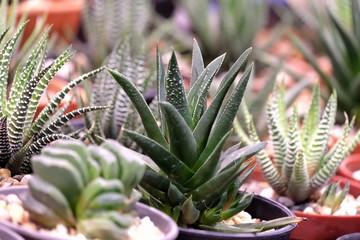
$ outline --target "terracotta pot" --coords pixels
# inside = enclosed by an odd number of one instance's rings
[[[354,178],[353,173],[356,171],[360,171],[360,153],[354,153],[352,154],[351,154],[343,161],[339,167],[338,172],[339,175],[346,177],[355,181],[356,181],[360,182],[360,179],[358,179]]]
[[[76,36],[80,27],[82,11],[84,7],[85,0],[24,0],[19,3],[18,12],[17,10],[18,19],[20,19],[21,15],[27,12],[27,17],[30,21],[28,23],[24,32],[24,39],[26,39],[32,32],[35,26],[36,21],[37,17],[42,16],[46,16],[46,25],[52,25],[51,33],[58,33],[61,38],[69,42],[72,39],[68,37]]]
[[[302,222],[291,234],[291,239],[301,239],[306,240],[310,239],[323,240],[332,240],[343,235],[350,233],[358,232],[360,229],[360,215],[352,216],[337,216],[314,214],[308,214],[298,211],[294,211],[295,214],[300,217],[304,217],[308,219],[308,221]],[[350,193],[356,197],[360,195],[360,183],[350,180]],[[340,182],[341,186],[345,184],[346,178],[338,176],[334,176],[332,181],[336,182]]]
[[[46,94],[41,97],[40,102],[36,111],[35,116],[36,118],[42,110],[46,107],[49,102],[48,101],[48,95],[50,99],[53,97],[65,87],[69,82],[66,81],[62,79],[54,77],[50,82],[46,90]],[[66,111],[66,113],[74,110],[78,108],[76,101],[76,99],[72,99],[72,100]],[[62,107],[71,97],[72,91],[70,91],[60,104],[59,108],[60,107]],[[82,99],[86,99],[86,94],[84,90],[78,87],[74,89],[84,98]]]
[[[202,239],[211,240],[244,239],[242,240],[251,239],[278,240],[285,239],[289,239],[290,232],[293,231],[296,226],[297,225],[293,224],[272,231],[268,231],[259,233],[230,233],[216,232],[196,229],[184,228],[180,228],[179,239],[184,240],[197,240]],[[294,215],[289,209],[282,205],[272,200],[259,196],[255,195],[250,205],[246,210],[248,212],[255,218],[259,218],[263,220],[267,220]]]
[[[169,216],[162,212],[158,210],[141,203],[137,203],[135,208],[140,217],[149,216],[151,220],[165,235],[161,240],[174,240],[177,236],[179,231],[176,224]],[[41,233],[34,231],[29,230],[4,220],[0,220],[0,227],[4,226],[13,230],[29,240],[65,240],[64,238],[54,237],[56,236],[51,236]],[[15,194],[19,196],[25,194],[28,190],[28,186],[16,186],[0,189],[0,194],[4,195]],[[9,238],[3,238],[7,240]]]

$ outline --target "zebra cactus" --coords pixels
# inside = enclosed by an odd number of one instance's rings
[[[138,114],[129,98],[119,84],[109,74],[104,71],[95,77],[95,83],[91,92],[91,105],[107,105],[112,106],[107,109],[102,116],[96,114],[92,114],[92,120],[95,120],[95,125],[93,133],[89,137],[95,142],[104,139],[115,139],[127,147],[132,148],[136,148],[134,142],[128,137],[124,135],[122,130],[125,128],[137,131],[144,131]],[[148,71],[145,67],[145,54],[144,45],[140,43],[141,39],[139,36],[137,41],[130,41],[129,37],[124,37],[119,43],[105,61],[104,65],[112,69],[116,69],[128,77],[137,87],[143,95],[153,79],[153,71]],[[90,130],[92,121],[87,121]]]
[[[24,196],[23,206],[29,211],[31,219],[45,227],[52,228],[61,223],[70,228],[74,228],[90,239],[129,239],[127,230],[134,222],[137,215],[133,209],[135,204],[142,197],[134,188],[142,178],[146,167],[135,155],[125,155],[123,147],[114,140],[105,141],[101,146],[92,145],[88,146],[77,140],[59,140],[52,146],[45,147],[40,155],[33,156],[32,161],[34,173],[29,182],[29,193]]]
[[[301,127],[299,125],[299,117],[295,106],[290,120],[286,118],[285,107],[284,86],[275,89],[273,98],[268,101],[267,108],[267,115],[269,134],[273,143],[274,157],[273,161],[269,158],[267,153],[263,150],[258,153],[257,158],[257,162],[260,167],[265,178],[278,195],[285,195],[291,198],[294,202],[299,203],[308,199],[310,195],[316,192],[325,185],[336,172],[343,159],[353,150],[360,139],[360,129],[348,144],[347,139],[354,123],[354,117],[349,124],[348,119],[343,126],[343,134],[332,148],[328,149],[328,143],[335,120],[337,105],[337,96],[335,91],[331,96],[321,117],[320,105],[319,86],[315,85],[313,92],[313,96],[311,105],[307,115]],[[244,112],[247,116],[246,126],[249,132],[250,143],[259,142],[259,138],[257,134],[251,116],[245,108]],[[238,136],[243,140],[246,136]]]
[[[59,105],[69,91],[86,79],[92,77],[103,70],[103,67],[85,74],[73,80],[56,95],[51,100],[47,106],[42,110],[38,117],[34,116],[41,97],[52,78],[56,73],[74,54],[70,52],[70,48],[67,49],[47,67],[43,68],[44,57],[46,50],[49,30],[46,32],[34,47],[27,60],[16,68],[15,75],[12,79],[8,79],[11,58],[13,54],[16,43],[27,23],[23,23],[17,31],[4,45],[0,50],[0,144],[0,167],[6,167],[14,174],[23,174],[31,172],[31,168],[30,157],[34,154],[38,153],[44,146],[53,141],[59,139],[69,139],[70,136],[59,133],[59,129],[67,122],[78,115],[88,112],[105,109],[103,106],[83,107],[65,114],[67,104],[62,108],[58,108]],[[3,41],[7,31],[4,31],[0,36],[0,43]],[[8,85],[8,80],[12,82],[11,89]],[[9,91],[8,97],[6,92]]]

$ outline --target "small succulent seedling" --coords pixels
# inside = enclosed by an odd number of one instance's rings
[[[247,58],[250,53],[250,49],[243,53],[226,74],[212,103],[207,107],[207,94],[212,81],[219,70],[225,55],[218,57],[205,68],[199,46],[194,42],[192,66],[191,88],[186,95],[175,52],[174,51],[168,65],[167,73],[165,73],[159,50],[157,54],[157,68],[158,112],[153,113],[141,94],[127,77],[120,73],[109,69],[110,73],[122,87],[131,100],[138,112],[146,131],[146,135],[125,129],[126,134],[142,148],[143,152],[149,156],[154,162],[146,170],[140,185],[145,197],[151,205],[170,215],[182,227],[198,226],[206,226],[216,231],[216,223],[233,216],[247,207],[252,199],[252,195],[244,192],[239,193],[238,189],[253,170],[249,167],[252,162],[244,162],[265,147],[266,143],[259,143],[243,148],[239,148],[240,143],[224,152],[221,152],[231,129],[232,123],[244,93],[252,69],[252,65],[246,69],[241,79],[231,91],[231,87],[237,75],[244,67]],[[285,221],[281,226],[299,221],[296,218]],[[239,233],[244,231],[239,228]],[[159,119],[154,118],[159,115]]]
[[[321,117],[320,106],[319,85],[314,86],[312,102],[304,121],[300,128],[300,122],[296,107],[294,108],[292,116],[287,120],[285,110],[284,85],[279,88],[276,88],[272,98],[268,101],[267,108],[267,115],[269,134],[273,144],[274,156],[273,160],[270,159],[267,153],[263,150],[258,153],[257,158],[257,162],[266,180],[278,195],[285,195],[291,198],[294,202],[299,203],[307,200],[311,194],[315,193],[325,185],[336,172],[338,167],[346,156],[351,152],[360,140],[360,131],[358,131],[353,139],[348,144],[347,140],[354,123],[354,117],[349,124],[347,120],[343,128],[343,134],[333,146],[330,150],[328,144],[330,137],[332,128],[335,122],[336,108],[337,104],[336,91],[332,94]],[[251,142],[255,143],[259,141],[251,116],[247,111],[247,127],[250,136]]]
[[[339,209],[341,204],[349,191],[349,183],[347,180],[346,183],[343,189],[342,190],[339,184],[340,183],[331,183],[328,185],[318,201],[319,204],[328,208],[331,209],[331,214],[335,212]]]
[[[142,178],[145,168],[144,164],[132,156],[125,156],[122,150],[122,146],[114,140],[105,141],[101,146],[86,146],[81,141],[73,140],[59,140],[52,146],[45,147],[40,155],[33,156],[32,161],[34,173],[29,182],[29,194],[25,195],[23,202],[25,208],[29,211],[31,219],[45,227],[52,228],[58,224],[62,224],[70,228],[74,228],[90,239],[127,239],[128,235],[127,230],[133,223],[137,215],[133,209],[135,204],[142,197],[134,188]]]

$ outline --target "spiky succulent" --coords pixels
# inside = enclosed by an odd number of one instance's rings
[[[126,134],[138,144],[142,149],[153,161],[149,166],[140,185],[145,197],[151,205],[163,211],[169,215],[181,226],[213,226],[212,224],[231,217],[247,207],[253,196],[247,193],[238,193],[239,187],[251,172],[250,163],[244,161],[249,158],[265,147],[265,143],[260,143],[244,148],[239,148],[239,144],[222,153],[222,149],[231,129],[231,125],[243,95],[252,67],[248,67],[232,92],[231,87],[236,77],[244,66],[247,58],[250,53],[250,49],[241,55],[225,76],[215,97],[211,104],[207,106],[207,93],[210,85],[221,65],[225,55],[218,57],[205,68],[203,62],[201,51],[195,41],[193,50],[191,88],[186,95],[176,57],[174,51],[169,62],[166,75],[159,50],[157,54],[157,69],[159,118],[157,121],[141,94],[127,77],[109,68],[110,73],[122,87],[129,97],[139,113],[147,135],[140,134],[134,131],[125,130]]]
[[[313,92],[312,102],[304,121],[300,126],[299,117],[295,106],[291,117],[287,120],[285,109],[284,85],[279,88],[276,88],[272,98],[268,100],[267,109],[267,117],[269,133],[273,145],[274,155],[274,160],[270,159],[264,150],[260,151],[257,156],[257,161],[266,180],[278,194],[288,196],[297,203],[303,202],[308,199],[310,195],[316,192],[325,185],[336,172],[338,167],[342,161],[353,149],[360,140],[360,131],[358,131],[352,140],[348,144],[347,139],[354,123],[354,117],[350,123],[347,120],[343,127],[343,134],[333,146],[330,150],[328,144],[332,132],[331,131],[334,124],[337,106],[337,102],[336,91],[332,94],[321,117],[320,105],[319,86],[315,85]],[[259,140],[252,120],[252,116],[247,111],[247,125],[252,143],[258,142]]]
[[[40,155],[33,156],[32,161],[34,173],[29,181],[29,194],[25,195],[23,203],[33,220],[45,227],[52,228],[61,223],[70,228],[74,228],[90,239],[127,239],[128,235],[127,228],[133,224],[137,215],[133,209],[135,204],[141,197],[140,193],[133,189],[142,178],[146,165],[134,156],[125,155],[124,148],[114,140],[105,141],[101,146],[92,145],[86,146],[79,140],[59,140],[52,146],[45,147]]]
[[[94,85],[91,91],[91,105],[107,105],[111,106],[101,116],[98,114],[92,114],[96,124],[92,135],[96,135],[104,139],[108,138],[117,140],[127,147],[133,147],[133,142],[122,134],[122,129],[125,127],[139,132],[142,127],[141,122],[139,121],[137,113],[128,97],[120,86],[107,72],[102,72],[96,76]],[[104,64],[110,68],[121,72],[136,85],[142,94],[144,94],[154,76],[153,71],[148,71],[145,67],[145,57],[143,44],[139,44],[135,41],[130,42],[130,38],[124,38],[108,57]],[[90,127],[92,121],[88,121]],[[138,37],[138,42],[140,42],[140,37]]]
[[[18,30],[4,45],[0,50],[0,125],[0,160],[0,167],[6,167],[14,174],[22,174],[31,172],[30,156],[40,151],[42,147],[55,140],[60,139],[66,139],[71,137],[57,132],[60,127],[73,118],[83,113],[91,111],[104,109],[106,107],[86,107],[75,110],[65,114],[65,108],[58,109],[59,104],[63,100],[67,93],[84,80],[93,76],[104,69],[102,68],[97,69],[73,80],[56,95],[51,100],[48,104],[41,112],[38,117],[34,116],[42,94],[55,74],[73,55],[68,48],[52,63],[43,69],[43,62],[47,44],[48,32],[46,32],[36,45],[24,64],[20,64],[16,69],[15,75],[12,79],[8,76],[11,57],[14,51],[14,47],[26,24],[25,22]],[[1,34],[0,41],[3,42],[6,31]],[[7,82],[12,81],[11,89]]]

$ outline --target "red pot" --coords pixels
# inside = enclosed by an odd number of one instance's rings
[[[36,0],[38,1],[30,0],[24,0],[19,3],[18,12],[17,12],[19,20],[22,14],[27,14],[27,18],[31,21],[27,25],[24,32],[24,39],[26,39],[32,32],[35,26],[36,21],[37,17],[42,16],[46,17],[46,24],[52,25],[51,33],[56,32],[63,40],[70,41],[72,40],[71,37],[75,36],[78,32],[81,21],[82,12],[85,2],[84,0]]]
[[[308,219],[308,221],[305,221],[298,225],[291,234],[291,239],[302,239],[307,240],[311,239],[322,240],[332,240],[343,235],[360,231],[360,215],[352,216],[337,216],[314,214],[309,214],[297,211],[294,211],[295,214],[300,217],[304,217]],[[350,180],[350,193],[356,197],[360,195],[360,183]],[[338,176],[334,176],[332,181],[336,182],[340,182],[341,186],[345,184],[346,178]]]
[[[354,153],[352,154],[351,154],[343,161],[339,167],[338,172],[339,175],[346,177],[355,181],[360,182],[359,179],[355,179],[352,174],[356,171],[360,170],[360,153]]]
[[[43,94],[41,98],[37,109],[35,115],[36,118],[42,110],[48,105],[49,101],[48,102],[48,97],[51,99],[59,92],[69,83],[65,80],[58,78],[54,77],[50,82],[46,90],[46,94]],[[75,98],[73,98],[71,102],[66,111],[66,113],[77,109],[78,108],[77,103]],[[60,108],[66,103],[69,98],[70,100],[72,93],[73,95],[73,91],[70,91],[65,97],[63,101],[61,102],[59,106]],[[84,90],[78,87],[74,90],[83,97],[82,98],[86,100],[86,94]]]

